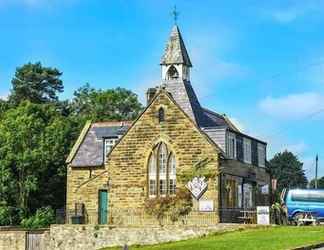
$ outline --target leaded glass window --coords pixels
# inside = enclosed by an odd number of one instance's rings
[[[173,195],[176,193],[176,159],[174,154],[168,147],[165,143],[162,142],[155,146],[150,155],[148,162],[148,193],[149,197]]]

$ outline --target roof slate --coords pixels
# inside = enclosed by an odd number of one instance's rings
[[[185,80],[179,79],[174,80],[166,80],[163,85],[177,103],[187,114],[199,127],[212,127],[225,126],[230,128],[235,131],[239,130],[231,123],[229,119],[224,116],[217,113],[209,110],[202,107],[201,106],[193,88],[190,82]]]
[[[120,137],[126,132],[132,122],[101,122],[99,123],[92,123],[80,146],[71,163],[71,167],[85,167],[102,166],[104,163],[104,138],[115,137]]]
[[[187,66],[192,67],[191,61],[185,46],[179,29],[177,25],[175,25],[172,29],[164,54],[161,59],[161,65],[179,64],[183,64]]]

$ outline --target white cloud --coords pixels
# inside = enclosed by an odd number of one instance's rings
[[[295,144],[283,145],[280,151],[282,151],[286,150],[292,152],[297,155],[302,155],[308,147],[308,145],[303,142],[299,142]]]
[[[305,93],[296,94],[292,94],[285,96],[276,98],[274,97],[267,97],[260,102],[259,106],[263,112],[269,115],[277,118],[290,119],[298,119],[303,118],[307,116],[315,116],[319,112],[321,112],[324,108],[324,96],[320,94],[313,92],[307,92]]]
[[[0,99],[5,100],[7,100],[9,95],[9,93],[0,93]]]
[[[310,14],[322,13],[324,9],[324,0],[313,0],[311,1],[292,1],[292,3],[288,6],[283,7],[279,7],[267,12],[270,17],[277,22],[285,24],[286,23],[290,23],[295,21],[299,18],[303,17]]]

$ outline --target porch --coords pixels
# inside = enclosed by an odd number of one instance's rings
[[[220,189],[220,195],[219,199],[220,207],[219,212],[220,222],[227,223],[242,223],[247,213],[255,213],[257,206],[270,206],[271,200],[271,194],[270,175],[267,173],[265,168],[257,167],[234,160],[227,160],[222,162],[222,173],[219,177]]]

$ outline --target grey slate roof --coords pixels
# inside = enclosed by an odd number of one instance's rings
[[[176,102],[187,115],[197,124],[197,120],[199,120],[200,113],[196,111],[200,110],[200,105],[196,95],[192,88],[190,82],[184,80],[178,79],[174,80],[169,80],[165,81],[163,86],[164,86],[167,91],[168,91]]]
[[[91,126],[85,136],[71,163],[71,167],[85,167],[102,166],[104,163],[104,138],[111,137],[121,137],[128,129],[131,123],[127,121],[128,122],[106,122],[92,123]]]
[[[175,25],[172,29],[164,54],[161,59],[161,65],[179,64],[183,64],[190,67],[192,66],[190,59],[185,46],[179,29],[177,25]]]
[[[217,113],[209,110],[202,107],[201,106],[193,88],[190,82],[179,79],[174,80],[165,80],[163,85],[177,103],[186,114],[200,127],[214,127],[225,126],[230,128],[236,131],[237,129],[224,116]]]

